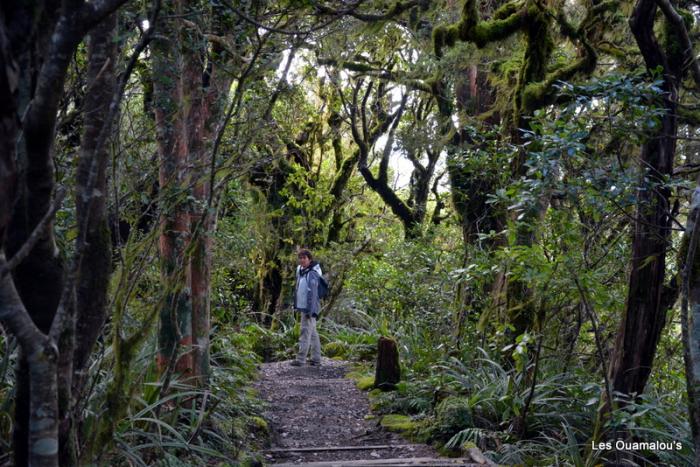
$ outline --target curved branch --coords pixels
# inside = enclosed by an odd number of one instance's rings
[[[334,66],[338,67],[361,74],[373,77],[403,85],[411,89],[432,93],[432,87],[424,81],[419,79],[405,77],[396,72],[380,68],[375,68],[362,62],[352,61],[341,61],[329,58],[319,58],[316,62],[320,65]]]
[[[669,22],[673,27],[683,47],[684,64],[684,68],[689,67],[697,88],[700,88],[700,64],[696,58],[693,49],[693,44],[690,38],[684,19],[676,10],[668,0],[656,0],[656,3],[662,11]]]
[[[365,22],[376,22],[389,20],[416,6],[422,6],[427,4],[426,0],[412,0],[407,2],[398,1],[385,13],[378,14],[374,13],[364,13],[355,11],[363,1],[359,1],[349,8],[342,10],[336,10],[313,1],[314,8],[320,13],[333,15],[338,17],[343,16],[350,16]]]
[[[462,16],[459,22],[447,26],[443,25],[435,28],[433,32],[434,47],[436,55],[440,57],[444,46],[452,46],[459,40],[465,42],[473,42],[479,49],[492,42],[506,38],[518,31],[526,24],[529,13],[529,8],[519,5],[515,2],[509,2],[495,12],[492,19],[487,21],[481,21],[476,0],[466,0],[462,12]]]

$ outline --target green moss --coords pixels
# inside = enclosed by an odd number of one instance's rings
[[[693,110],[683,107],[679,107],[677,111],[682,122],[691,125],[696,125],[694,126],[700,125],[700,110]]]
[[[692,12],[686,9],[680,8],[676,8],[677,13],[683,18],[684,23],[689,32],[691,31],[695,23],[695,18]]]
[[[491,42],[503,39],[514,33],[521,27],[524,17],[521,13],[515,12],[503,19],[496,19],[489,21],[476,23],[471,31],[470,40],[474,42],[477,47],[482,48]]]
[[[470,449],[478,448],[478,447],[475,443],[470,441],[465,441],[460,447],[463,451],[467,451]]]
[[[500,7],[493,13],[492,18],[495,20],[500,20],[505,19],[518,12],[523,6],[517,2],[510,2]]]
[[[257,416],[254,416],[249,418],[249,423],[251,427],[258,430],[267,432],[269,429],[267,421],[261,417]]]
[[[522,93],[522,101],[521,108],[524,113],[530,113],[530,111],[539,108],[540,104],[543,100],[548,90],[547,82],[534,82],[536,83],[531,83],[525,86]]]
[[[348,353],[349,347],[345,342],[338,341],[334,341],[328,343],[323,346],[323,354],[329,358],[340,357],[346,357]]]
[[[685,53],[683,45],[679,37],[676,26],[669,21],[665,19],[661,36],[669,59],[669,64],[674,63],[682,63],[685,57]],[[674,68],[672,64],[670,68]]]
[[[522,13],[522,8],[515,2],[509,3],[498,9],[492,19],[488,21],[479,21],[478,6],[475,0],[467,0],[464,5],[460,21],[450,25],[440,25],[433,30],[433,42],[436,55],[440,57],[445,46],[452,47],[459,40],[467,42],[473,42],[477,47],[481,48],[494,41],[505,38],[514,33],[520,28],[525,17]]]
[[[398,414],[390,414],[382,417],[380,424],[381,426],[390,431],[399,432],[410,432],[415,430],[416,426],[415,422],[409,416]]]
[[[374,387],[375,380],[373,375],[367,375],[357,380],[356,384],[359,389],[364,390],[368,390]]]
[[[346,377],[354,381],[355,381],[357,387],[362,390],[368,390],[373,388],[374,384],[374,375],[368,373],[365,368],[359,368],[346,374]]]
[[[433,42],[435,54],[439,57],[442,56],[442,50],[445,46],[452,47],[456,42],[459,36],[459,29],[457,25],[439,25],[433,31]]]

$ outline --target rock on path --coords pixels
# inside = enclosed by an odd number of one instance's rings
[[[269,424],[271,436],[271,446],[265,455],[266,462],[296,464],[326,461],[338,465],[337,461],[396,459],[424,459],[422,465],[455,465],[454,459],[439,459],[437,454],[430,446],[412,444],[396,434],[383,430],[374,419],[364,418],[370,413],[367,395],[355,387],[354,382],[343,377],[348,370],[348,362],[336,361],[324,358],[320,367],[306,366],[293,368],[288,361],[263,364],[260,371],[261,375],[256,387],[267,406],[264,416]],[[324,450],[315,450],[324,447],[341,447],[344,449]],[[375,446],[398,446],[387,449]]]

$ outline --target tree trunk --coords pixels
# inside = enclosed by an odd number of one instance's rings
[[[100,195],[91,197],[90,211],[86,212],[85,206],[80,199],[76,199],[77,218],[79,226],[84,219],[88,220],[85,236],[86,248],[83,254],[81,269],[86,273],[80,275],[77,293],[76,318],[76,333],[82,337],[76,344],[74,359],[74,369],[77,374],[84,370],[93,346],[99,335],[106,318],[107,290],[111,268],[111,248],[106,208],[107,179],[106,170],[109,154],[108,148],[104,145],[97,149],[98,138],[104,126],[115,89],[116,81],[114,66],[117,58],[117,48],[116,35],[117,19],[116,14],[111,14],[89,34],[88,51],[88,89],[84,101],[85,124],[78,164],[77,183],[78,198],[83,195],[92,176],[93,187]]]
[[[159,246],[161,266],[161,278],[166,295],[160,314],[158,367],[163,371],[174,361],[176,371],[188,377],[192,372],[192,321],[191,299],[188,286],[189,270],[185,255],[190,235],[190,225],[187,201],[188,196],[187,133],[182,108],[184,103],[182,55],[180,49],[180,25],[176,19],[168,18],[159,23],[160,33],[152,44],[152,57],[154,84],[154,105],[156,121],[156,136],[159,158],[160,204],[160,235]],[[169,9],[168,14],[181,14],[182,6],[178,3]],[[184,347],[184,352],[178,359],[177,354],[179,346]]]
[[[6,2],[0,9],[0,51],[3,73],[0,84],[0,146],[2,153],[0,160],[0,270],[0,322],[16,337],[20,347],[15,392],[14,455],[15,465],[57,465],[59,444],[57,423],[59,419],[58,377],[69,386],[71,372],[57,372],[58,357],[62,355],[70,370],[73,352],[73,338],[58,343],[62,348],[57,349],[54,334],[49,334],[63,290],[63,263],[54,239],[52,217],[54,213],[52,199],[55,183],[53,159],[53,147],[59,102],[63,93],[67,69],[78,45],[88,30],[116,9],[125,0],[108,0],[100,3],[66,2],[44,2],[36,4],[24,2]],[[12,257],[23,251],[28,253],[11,272],[5,254]],[[21,141],[17,126],[18,113],[24,115]],[[64,396],[64,409],[69,403]]]
[[[55,22],[45,17],[40,19],[52,34],[50,40],[43,44],[43,62],[36,78],[36,87],[28,91],[33,95],[24,120],[22,142],[19,146],[19,163],[18,192],[6,238],[5,251],[12,258],[30,237],[33,231],[50,208],[55,184],[53,157],[52,151],[59,100],[62,94],[67,70],[74,51],[84,34],[81,26],[84,22],[78,9],[63,9]],[[55,242],[53,231],[53,222],[48,222],[40,239],[25,258],[12,272],[14,285],[23,305],[41,332],[47,336],[56,312],[63,288],[64,265]],[[24,465],[33,458],[32,436],[36,392],[40,390],[47,397],[50,389],[56,389],[56,362],[53,363],[53,383],[46,388],[32,386],[38,376],[31,366],[30,359],[38,358],[24,348],[17,364],[17,383],[15,394],[15,423],[13,435],[16,465]],[[21,382],[27,382],[29,387],[22,386]],[[46,12],[47,17],[57,12]],[[39,36],[48,38],[48,34]]]
[[[62,372],[72,371],[73,379],[59,384],[60,395],[59,406],[62,418],[60,432],[61,438],[60,461],[62,465],[72,465],[78,462],[74,445],[76,428],[70,412],[70,401],[80,399],[86,375],[89,358],[95,343],[102,330],[107,314],[107,292],[111,270],[111,243],[106,208],[107,179],[106,174],[109,151],[105,145],[98,142],[108,117],[113,96],[116,87],[115,64],[117,57],[117,44],[116,40],[117,15],[112,13],[88,35],[88,55],[87,88],[83,108],[85,122],[78,162],[76,186],[76,215],[79,228],[86,230],[78,237],[84,239],[79,276],[77,281],[75,330],[76,340],[73,355],[61,353],[59,367]],[[72,357],[72,362],[65,361]]]
[[[204,385],[209,371],[209,291],[211,256],[211,242],[210,238],[212,225],[211,218],[207,211],[207,198],[209,191],[208,169],[209,165],[209,152],[203,141],[205,120],[209,110],[204,98],[203,79],[206,44],[201,39],[191,39],[183,46],[184,64],[184,81],[188,84],[185,90],[185,102],[189,102],[189,109],[187,113],[187,137],[189,164],[193,182],[192,191],[194,202],[190,217],[190,227],[192,234],[191,256],[189,260],[192,309],[192,370],[197,385]]]
[[[394,390],[400,379],[401,373],[399,361],[399,356],[397,344],[395,340],[381,336],[378,341],[378,348],[374,387],[384,390]]]
[[[663,92],[663,104],[664,112],[658,132],[643,145],[640,157],[640,184],[648,188],[637,191],[635,225],[632,242],[629,285],[625,310],[616,337],[609,373],[613,391],[628,395],[642,393],[650,375],[657,345],[664,325],[668,304],[663,298],[667,248],[671,231],[671,221],[669,200],[670,190],[664,183],[664,178],[672,176],[676,145],[677,122],[676,117],[678,78],[681,74],[680,66],[682,62],[673,54],[665,55],[656,41],[653,30],[656,7],[654,0],[639,0],[630,20],[630,24],[649,71],[659,66],[664,68]],[[673,42],[675,33],[671,33],[668,41]],[[669,43],[667,49],[672,50]]]
[[[462,228],[464,246],[480,244],[479,234],[486,234],[492,231],[499,232],[504,227],[494,206],[487,203],[489,194],[496,192],[498,174],[487,172],[476,172],[465,166],[464,161],[453,148],[448,148],[447,166],[451,190],[452,201]],[[479,69],[484,65],[471,65],[466,68],[463,81],[456,84],[457,109],[474,119],[490,110],[495,100],[495,92],[488,80],[487,72]],[[454,137],[452,143],[476,150],[480,149],[474,141],[462,132]],[[485,125],[497,125],[499,119],[497,113],[485,121]],[[484,246],[488,248],[494,246],[493,241],[484,241]],[[449,121],[450,117],[449,113],[441,116]]]
[[[682,291],[681,323],[684,348],[684,359],[686,376],[689,412],[689,419],[693,435],[695,458],[695,465],[700,465],[700,256],[698,252],[698,243],[700,235],[700,191],[700,186],[697,186],[693,194],[685,234],[687,252],[681,249],[681,254],[685,253],[683,270]]]
[[[23,304],[9,273],[0,279],[0,324],[16,337],[24,358],[25,370],[21,375],[27,385],[26,418],[20,419],[25,437],[18,439],[15,432],[15,442],[22,443],[21,464],[15,463],[15,465],[58,466],[58,409],[57,386],[57,348],[50,340],[35,324]],[[0,252],[0,271],[7,265],[4,254]]]
[[[18,65],[13,56],[11,45],[5,26],[5,19],[0,8],[0,61],[7,71],[0,74],[0,248],[4,243],[6,230],[9,223],[15,202],[17,185],[16,148],[16,141],[18,133],[17,106],[15,96],[18,90],[18,82],[19,74]],[[9,71],[14,70],[14,75]]]

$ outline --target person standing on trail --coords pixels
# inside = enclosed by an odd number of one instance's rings
[[[320,312],[320,302],[318,294],[318,286],[322,272],[319,264],[312,260],[312,255],[309,250],[303,249],[298,252],[298,265],[296,271],[296,282],[294,292],[294,309],[301,312],[301,329],[299,343],[299,349],[296,359],[290,363],[294,366],[300,366],[305,364],[309,350],[311,351],[310,365],[320,365],[321,359],[320,339],[316,327],[316,322]]]

